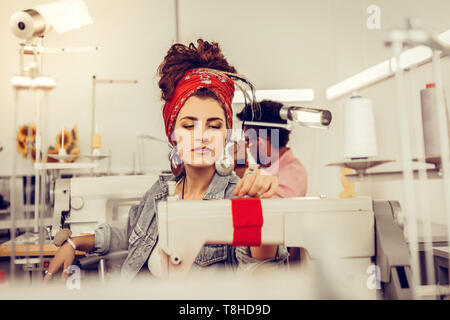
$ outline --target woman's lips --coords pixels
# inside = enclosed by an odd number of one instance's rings
[[[196,154],[203,155],[208,154],[213,151],[211,150],[213,149],[211,149],[207,147],[198,147],[191,150]]]

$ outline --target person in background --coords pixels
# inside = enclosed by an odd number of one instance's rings
[[[307,190],[307,172],[300,160],[294,156],[293,152],[288,146],[290,131],[276,126],[278,124],[287,124],[286,120],[281,119],[279,112],[283,105],[277,102],[268,100],[259,101],[260,111],[258,115],[253,114],[251,108],[248,104],[241,112],[236,115],[240,121],[260,122],[262,125],[253,125],[244,123],[244,131],[250,153],[262,170],[278,177],[278,189],[273,198],[305,197]],[[299,262],[305,253],[303,249],[293,247],[289,249],[289,262],[294,263]],[[238,176],[241,168],[237,167],[235,170]],[[268,126],[271,122],[275,126]],[[242,168],[246,166],[241,164]]]

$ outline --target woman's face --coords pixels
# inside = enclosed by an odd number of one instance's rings
[[[212,98],[200,98],[192,95],[185,103],[178,114],[175,125],[174,134],[174,141],[176,141],[178,153],[185,165],[189,165],[197,167],[202,167],[212,165],[221,155],[225,145],[227,132],[225,114],[224,110],[219,102]]]

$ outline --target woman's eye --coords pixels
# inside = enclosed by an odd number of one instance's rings
[[[222,128],[222,124],[218,122],[212,122],[214,123],[210,123],[209,126],[210,128],[215,129],[220,129]]]
[[[183,128],[188,129],[193,129],[194,127],[194,125],[183,125]]]

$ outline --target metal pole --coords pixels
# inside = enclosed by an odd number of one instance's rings
[[[15,240],[16,228],[17,206],[16,183],[17,159],[17,152],[14,147],[17,143],[15,137],[16,137],[18,125],[17,126],[18,119],[19,97],[19,89],[15,88],[14,90],[13,121],[13,133],[11,141],[13,150],[12,173],[10,183],[10,203],[11,227],[10,231],[11,243],[10,271],[11,283],[13,286],[15,283]]]
[[[408,123],[408,113],[404,88],[403,70],[400,61],[400,55],[403,49],[403,44],[399,41],[395,41],[392,46],[397,65],[395,72],[395,82],[397,101],[397,111],[400,134],[400,142],[401,160],[403,172],[404,205],[405,211],[405,225],[408,236],[412,261],[411,266],[415,284],[412,291],[414,297],[417,297],[417,286],[420,282],[420,269],[418,255],[418,244],[417,223],[415,203],[414,176],[411,162],[412,160],[410,146],[410,135]]]
[[[179,42],[179,2],[178,0],[174,0],[174,26],[175,30],[174,38],[174,42],[177,43]]]
[[[423,224],[422,226],[424,238],[424,246],[426,277],[428,285],[436,285],[436,280],[434,268],[432,241],[431,211],[429,205],[428,179],[427,171],[425,168],[419,167],[418,172],[418,178],[417,182],[419,189],[419,194],[417,198],[419,212],[421,212],[423,218],[422,220]],[[426,162],[421,110],[420,100],[419,89],[417,86],[417,82],[415,79],[411,79],[411,94],[412,99],[411,104],[413,108],[413,126],[417,127],[415,141],[417,141],[417,156],[419,164],[425,164]],[[411,73],[411,78],[414,76]]]
[[[95,130],[95,111],[96,93],[96,77],[97,76],[93,75],[92,80],[93,85],[92,96],[91,118],[91,154],[93,150],[92,141],[92,137],[94,136]]]
[[[39,166],[41,159],[40,155],[41,151],[41,113],[42,105],[41,92],[38,90],[34,92],[36,100],[37,108],[37,114],[36,137],[36,148],[35,165]],[[36,233],[38,232],[38,223],[40,208],[39,209],[40,201],[40,195],[41,189],[40,191],[41,177],[41,171],[39,167],[34,169],[35,173],[35,193],[34,198],[35,202],[34,209],[34,227],[33,232]]]
[[[50,92],[46,91],[41,93],[45,94],[44,95],[44,101],[42,105],[42,114],[41,112],[42,120],[42,144],[44,152],[43,153],[42,169],[40,172],[41,177],[40,180],[42,184],[39,207],[40,210],[38,223],[39,239],[39,271],[41,272],[43,269],[43,247],[45,240],[44,227],[45,229],[44,222],[45,214],[47,210],[47,172],[46,168],[47,156],[47,127],[48,96]],[[39,279],[42,280],[42,278]]]
[[[105,264],[104,259],[100,259],[98,268],[101,284],[102,285],[106,284],[105,283]]]

